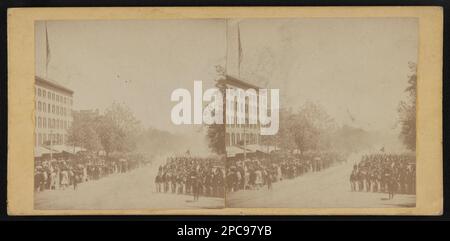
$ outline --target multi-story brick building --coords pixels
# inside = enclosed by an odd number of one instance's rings
[[[63,145],[66,144],[68,137],[67,131],[71,125],[73,120],[72,117],[73,93],[75,93],[70,89],[52,81],[36,76],[35,79],[35,128],[35,146]]]

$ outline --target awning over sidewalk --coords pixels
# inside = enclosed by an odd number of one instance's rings
[[[50,154],[51,152],[51,150],[47,148],[40,146],[34,148],[34,157],[41,157],[45,154]]]
[[[237,146],[227,146],[226,149],[226,153],[227,157],[233,157],[240,153],[243,153],[243,149],[242,149]]]
[[[63,152],[71,154],[75,154],[81,151],[85,151],[85,149],[80,147],[76,147],[64,145],[53,145],[52,148],[48,147],[41,146],[35,147],[34,152],[34,157],[41,157],[44,155],[48,154],[48,155],[52,154],[56,154],[63,153]]]
[[[264,153],[268,154],[272,152],[272,151],[276,151],[281,149],[275,146],[270,146],[258,145],[258,149],[257,150]]]
[[[54,150],[59,153],[65,152],[71,154],[75,154],[81,151],[85,151],[85,149],[80,147],[64,145],[54,145],[52,146],[53,150]]]

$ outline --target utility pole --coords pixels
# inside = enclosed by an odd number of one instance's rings
[[[50,163],[53,159],[52,155],[53,153],[53,147],[52,149],[53,141],[53,130],[50,130]]]
[[[244,122],[244,160],[246,160],[246,149],[247,151],[246,146],[246,122]]]

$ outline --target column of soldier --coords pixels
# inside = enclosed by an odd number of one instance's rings
[[[359,191],[374,192],[389,193],[389,199],[393,198],[395,193],[406,194],[415,194],[416,189],[415,180],[416,176],[415,163],[415,156],[407,154],[386,154],[378,154],[364,155],[359,163],[354,165],[350,177],[351,191]]]
[[[176,194],[185,194],[194,195],[194,199],[198,200],[199,196],[222,197],[224,196],[224,169],[221,165],[220,161],[215,159],[185,156],[179,156],[175,157],[170,157],[166,160],[166,164],[159,166],[158,173],[155,178],[156,192],[160,192]]]
[[[321,153],[289,154],[281,155],[283,156],[272,155],[265,158],[249,158],[245,160],[239,160],[228,166],[226,179],[228,192],[232,192],[240,190],[259,189],[266,185],[268,189],[272,189],[272,183],[281,181],[284,179],[290,179],[298,177],[310,172],[318,172],[328,168],[336,161],[341,161],[339,155],[333,152],[323,152]]]

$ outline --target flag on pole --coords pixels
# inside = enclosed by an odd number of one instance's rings
[[[238,22],[238,59],[239,57],[238,62],[238,66],[239,76],[240,78],[241,61],[242,63],[243,54],[241,41],[240,32],[240,25]]]
[[[48,34],[47,23],[45,24],[46,38],[46,75],[49,75],[47,74],[48,72],[48,66],[50,61],[51,55],[50,47],[49,42]]]

